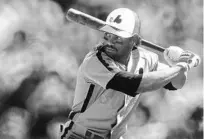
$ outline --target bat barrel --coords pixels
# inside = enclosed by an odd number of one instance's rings
[[[72,8],[70,8],[67,13],[66,16],[67,19],[73,21],[74,21],[80,24],[91,27],[93,29],[97,29],[103,27],[105,24],[105,22],[92,16],[82,12],[74,9]]]

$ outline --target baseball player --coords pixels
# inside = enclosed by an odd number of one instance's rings
[[[87,54],[78,71],[77,81],[72,111],[69,116],[69,120],[65,124],[60,126],[60,139],[119,139],[122,134],[118,136],[116,135],[122,130],[126,131],[126,124],[123,129],[117,130],[118,125],[125,120],[127,121],[128,115],[138,103],[141,94],[147,92],[163,88],[171,90],[176,90],[182,88],[185,83],[187,71],[191,69],[192,65],[187,62],[192,58],[193,54],[191,52],[185,51],[176,46],[171,46],[164,51],[164,56],[169,66],[158,61],[158,55],[154,53],[139,47],[140,43],[140,39],[139,35],[140,29],[140,21],[137,14],[131,10],[126,8],[120,8],[111,12],[108,16],[106,20],[107,25],[101,29],[105,32],[104,34],[103,41]],[[118,132],[114,134],[113,129]]]

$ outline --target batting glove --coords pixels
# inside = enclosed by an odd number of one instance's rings
[[[181,54],[185,51],[183,49],[177,46],[171,46],[167,48],[166,48],[163,54],[164,56],[164,58],[169,65],[172,66],[176,65],[179,61],[179,59],[181,56]]]
[[[187,70],[189,70],[193,67],[197,67],[200,63],[201,59],[200,61],[200,57],[192,52],[188,51],[184,51],[179,58],[178,63],[175,65],[178,65],[183,66],[187,68]],[[187,63],[187,67],[186,64],[183,63]]]

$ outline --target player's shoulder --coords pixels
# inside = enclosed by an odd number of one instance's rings
[[[103,61],[110,62],[111,61],[110,57],[109,57],[102,51],[95,49],[94,49],[90,51],[89,52],[86,56],[85,55],[84,62],[92,61],[95,60],[101,62],[99,61]]]
[[[109,67],[110,65],[114,65],[114,61],[101,50],[99,49],[95,49],[95,48],[91,50],[85,57],[82,64],[83,65],[87,67],[87,66],[91,67],[95,67],[96,68],[98,66],[102,65],[106,67]]]
[[[139,56],[144,59],[145,59],[148,65],[149,65],[150,71],[152,71],[156,70],[159,60],[159,58],[157,54],[146,49],[139,47],[137,47],[138,53],[139,51]]]
[[[80,66],[80,69],[83,69],[88,67],[92,67],[96,66],[97,62],[97,56],[96,58],[97,52],[98,51],[92,50],[88,52],[83,60],[83,61]]]
[[[83,62],[87,61],[96,57],[97,52],[98,51],[92,50],[88,52],[85,57]]]

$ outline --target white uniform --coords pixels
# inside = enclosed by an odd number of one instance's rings
[[[88,53],[85,58],[78,71],[77,82],[76,86],[74,102],[72,110],[75,113],[69,117],[74,120],[74,122],[92,131],[97,134],[101,135],[105,137],[109,135],[112,128],[117,124],[117,121],[121,121],[125,116],[131,109],[127,110],[127,107],[132,107],[129,105],[134,105],[133,103],[129,103],[133,98],[139,96],[135,93],[136,91],[138,95],[137,89],[139,86],[142,79],[142,74],[146,72],[150,72],[156,70],[158,65],[158,56],[154,53],[146,50],[142,48],[138,47],[132,51],[127,67],[115,61],[109,57],[102,50],[94,50]],[[128,73],[133,73],[138,76],[135,79],[128,75]],[[125,73],[125,75],[122,74]]]

